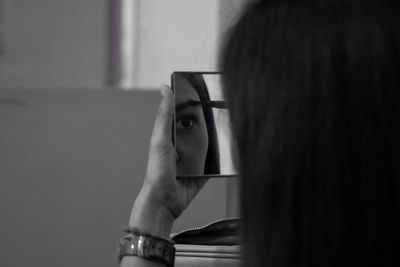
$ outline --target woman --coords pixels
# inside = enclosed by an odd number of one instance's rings
[[[244,266],[399,266],[400,258],[396,244],[400,242],[399,184],[400,98],[399,94],[400,48],[400,9],[389,1],[317,1],[272,0],[251,2],[231,32],[224,48],[221,63],[225,73],[224,88],[231,106],[234,132],[240,155],[242,232]],[[168,236],[173,220],[188,204],[197,191],[195,180],[182,184],[175,180],[168,171],[168,149],[164,139],[172,116],[171,107],[172,96],[168,89],[163,89],[164,96],[153,134],[149,164],[152,170],[148,172],[142,191],[133,207],[133,225],[162,236]],[[133,260],[143,260],[148,266],[158,263],[140,257],[123,257],[123,264],[134,266]],[[153,225],[145,225],[146,217]]]
[[[398,5],[392,5],[387,1],[259,1],[250,7],[233,30],[226,46],[221,65],[227,74],[224,85],[228,99],[231,103],[233,123],[240,154],[243,230],[244,266],[398,266],[400,259],[394,245],[400,241],[398,228],[400,221],[399,214],[399,121],[400,21]],[[265,204],[256,207],[253,202]]]

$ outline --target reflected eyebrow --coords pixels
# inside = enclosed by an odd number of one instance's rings
[[[190,100],[186,101],[175,106],[177,107],[175,109],[176,111],[177,112],[189,106],[197,106],[201,104],[201,103],[202,102],[193,100]]]
[[[177,105],[176,106],[176,110],[177,112],[189,106],[196,106],[200,105],[203,107],[215,108],[222,109],[229,109],[228,103],[225,101],[203,101],[190,100],[186,101]]]

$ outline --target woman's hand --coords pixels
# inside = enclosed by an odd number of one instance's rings
[[[169,87],[162,85],[161,90],[162,100],[155,121],[150,143],[149,154],[146,175],[140,192],[136,200],[131,213],[130,222],[130,226],[137,227],[143,231],[149,232],[161,236],[168,237],[174,221],[190,203],[207,180],[205,179],[186,179],[177,180],[175,173],[175,150],[172,141],[173,128],[172,130],[174,109],[175,108],[173,92]]]

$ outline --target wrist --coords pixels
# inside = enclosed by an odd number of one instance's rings
[[[145,188],[142,188],[134,203],[130,217],[129,224],[130,227],[137,227],[142,231],[150,233],[157,236],[168,238],[170,234],[174,220],[175,219],[173,215],[170,210],[161,203],[155,202],[151,195],[151,192]]]

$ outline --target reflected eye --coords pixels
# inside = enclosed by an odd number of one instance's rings
[[[178,130],[190,130],[195,127],[198,122],[198,118],[197,115],[191,114],[177,115],[176,128]]]
[[[194,120],[190,118],[185,118],[183,119],[179,119],[177,122],[177,126],[176,124],[177,129],[187,129],[185,130],[193,128],[194,124]]]

